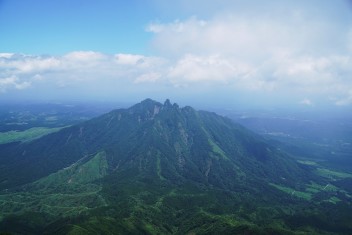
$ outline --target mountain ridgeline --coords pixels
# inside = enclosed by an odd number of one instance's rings
[[[164,104],[147,99],[127,109],[118,109],[103,115],[29,141],[15,142],[0,145],[0,232],[19,234],[351,234],[351,193],[347,186],[350,175],[334,173],[336,177],[346,177],[338,180],[317,176],[316,171],[328,173],[329,178],[333,172],[315,168],[311,163],[305,164],[298,162],[274,146],[267,144],[266,140],[228,119],[211,112],[199,111],[187,106],[182,108],[166,99]]]
[[[93,119],[46,136],[28,143],[11,144],[2,151],[1,162],[3,168],[0,174],[0,187],[4,189],[28,183],[67,167],[79,160],[87,159],[99,152],[105,152],[108,165],[107,173],[112,174],[134,171],[139,177],[167,181],[178,184],[189,182],[217,187],[224,189],[233,190],[249,182],[256,183],[263,181],[277,183],[294,184],[308,173],[293,160],[273,147],[269,145],[260,137],[228,119],[212,113],[203,111],[197,111],[190,107],[181,108],[176,104],[172,104],[167,99],[164,104],[148,99],[127,109],[119,109]]]

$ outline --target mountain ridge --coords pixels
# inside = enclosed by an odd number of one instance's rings
[[[248,174],[254,174],[252,169],[245,174],[241,168],[253,167],[253,164],[259,165],[257,178],[260,179],[267,176],[274,177],[273,172],[277,172],[281,169],[269,172],[274,169],[265,169],[266,166],[284,163],[282,166],[294,165],[294,172],[304,172],[297,163],[273,147],[265,143],[265,140],[228,119],[217,114],[204,111],[198,111],[188,106],[180,108],[176,103],[172,104],[168,99],[162,104],[147,98],[141,102],[126,109],[118,109],[85,122],[72,126],[29,143],[23,143],[12,155],[20,161],[24,170],[32,171],[29,165],[33,167],[33,179],[45,176],[71,164],[87,155],[104,150],[113,153],[107,156],[110,169],[116,168],[118,164],[129,162],[133,157],[133,151],[148,152],[148,147],[155,154],[162,148],[163,159],[169,159],[169,156],[176,156],[177,160],[172,168],[178,176],[186,168],[190,171],[198,172],[197,180],[204,181],[204,177],[198,174],[204,174],[208,179],[211,174],[211,168],[221,161],[228,161],[232,166],[232,170],[228,169],[228,174],[238,177]],[[287,171],[279,177],[287,179],[291,177]],[[17,180],[23,183],[29,183],[28,177]],[[138,151],[139,144],[144,146]],[[222,168],[228,168],[224,162]],[[197,158],[194,163],[191,157]],[[33,162],[39,164],[34,166]],[[299,177],[296,173],[295,177]]]
[[[348,221],[350,214],[349,196],[335,187],[334,191],[325,190],[330,182],[313,174],[313,167],[299,163],[264,139],[229,119],[207,111],[198,111],[188,106],[181,108],[167,100],[162,104],[149,98],[129,108],[114,110],[108,113],[29,142],[0,145],[0,231],[8,231],[21,234],[159,234],[212,234],[216,233],[231,234],[332,234],[342,231],[352,231],[348,222],[341,227],[324,215],[340,207],[347,208],[337,215],[341,221]]]

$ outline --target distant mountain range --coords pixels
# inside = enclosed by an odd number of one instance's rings
[[[0,211],[4,214],[0,218],[0,231],[33,234],[122,234],[225,234],[297,234],[331,233],[331,228],[319,229],[316,225],[325,220],[310,221],[306,224],[297,221],[297,211],[306,208],[307,202],[294,196],[296,190],[300,192],[305,185],[317,182],[325,185],[327,181],[316,175],[310,165],[300,163],[270,144],[266,140],[227,118],[205,111],[197,111],[191,107],[181,107],[166,100],[164,104],[147,99],[127,109],[118,109],[93,119],[60,130],[29,142],[19,142],[0,145],[0,203]],[[352,231],[350,227],[343,225],[344,231]],[[284,189],[295,189],[288,194]]]

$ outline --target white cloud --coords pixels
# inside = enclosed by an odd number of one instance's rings
[[[188,54],[176,61],[174,66],[171,67],[169,71],[168,76],[174,84],[183,85],[178,83],[212,82],[225,84],[237,79],[239,77],[245,76],[250,72],[252,68],[245,64],[241,63],[237,61],[230,61],[221,57],[216,55],[210,56],[199,56]]]
[[[21,83],[16,83],[14,84],[16,89],[21,90],[25,89],[31,86],[31,83],[26,81]]]
[[[27,81],[21,82],[17,77],[13,76],[12,77],[2,78],[0,78],[0,92],[6,92],[8,89],[13,88],[17,89],[18,90],[22,90],[27,88],[31,86],[31,83]]]
[[[9,59],[10,58],[15,54],[11,53],[0,53],[0,58],[4,58]]]
[[[115,56],[117,65],[118,64],[125,65],[135,65],[139,62],[142,62],[144,58],[145,57],[141,55],[129,54],[116,54]]]
[[[42,72],[42,71],[54,69],[60,66],[60,61],[53,57],[28,56],[26,55],[13,55],[9,57],[0,57],[0,68],[1,70],[5,70],[12,71],[18,73],[30,73],[38,71]]]
[[[10,88],[20,89],[24,89],[30,86],[37,91],[37,95],[51,91],[54,93],[60,93],[60,89],[75,89],[78,97],[83,89],[93,91],[98,89],[103,90],[111,90],[116,89],[121,91],[128,86],[138,86],[139,83],[155,82],[160,79],[165,68],[166,60],[161,58],[144,56],[140,55],[124,54],[110,55],[97,52],[87,51],[77,51],[61,56],[44,56],[15,54],[0,57],[0,91],[9,93]]]
[[[151,82],[153,83],[157,81],[161,78],[161,74],[153,72],[149,72],[151,73],[143,74],[139,76],[135,79],[134,83],[140,83]]]
[[[338,98],[335,102],[336,105],[341,106],[351,105],[352,103],[352,89],[348,91],[344,98],[339,99]]]
[[[259,12],[255,17],[249,17],[244,13],[228,13],[215,15],[205,20],[194,17],[184,20],[177,20],[170,23],[151,23],[146,30],[154,34],[152,45],[161,54],[172,61],[166,77],[177,87],[187,87],[196,83],[201,86],[205,84],[210,84],[250,91],[254,90],[282,94],[287,97],[291,95],[301,96],[319,96],[323,99],[338,94],[345,94],[346,100],[348,91],[352,88],[352,55],[348,49],[351,48],[351,38],[350,27],[342,26],[340,21],[336,19],[338,12],[314,12],[314,7],[305,9],[295,7],[291,8],[281,6],[282,13],[278,13],[273,9],[273,16]],[[329,5],[326,1],[323,5]]]
[[[306,98],[305,98],[299,103],[305,105],[310,106],[314,105],[312,101],[310,99]]]
[[[307,51],[319,54],[327,48],[331,48],[330,42],[336,40],[337,35],[331,35],[331,26],[322,24],[318,19],[307,21],[301,19],[302,17],[292,16],[298,14],[291,13],[292,17],[286,16],[292,20],[279,20],[268,17],[254,17],[250,19],[242,16],[229,14],[216,16],[208,20],[202,20],[192,17],[186,20],[163,24],[159,23],[152,23],[147,27],[147,31],[154,33],[155,37],[153,43],[154,47],[161,52],[169,55],[200,54],[218,54],[235,56],[244,60],[249,60],[253,61],[258,60],[286,51],[292,54]]]
[[[281,87],[287,87],[301,91],[320,93],[333,93],[340,92],[349,88],[352,84],[352,82],[349,78],[352,74],[352,58],[349,56],[337,56],[317,57],[305,56],[299,57],[293,57],[279,58],[279,60],[274,61],[275,69],[272,74],[277,80]]]
[[[162,32],[165,28],[165,26],[161,24],[157,23],[152,23],[154,24],[149,24],[146,28],[146,30],[147,32],[158,33]]]
[[[158,87],[166,92],[171,92],[175,87],[190,91],[194,87],[200,88],[204,87],[222,93],[221,89],[232,89],[234,93],[240,92],[263,92],[267,94],[279,93],[287,97],[291,95],[313,97],[319,96],[324,97],[339,97],[334,100],[328,100],[337,105],[346,105],[351,103],[352,78],[352,58],[348,55],[315,56],[309,55],[295,55],[283,50],[263,61],[242,60],[233,55],[221,54],[186,54],[175,58],[149,57],[141,55],[123,54],[109,55],[96,52],[74,52],[61,56],[13,55],[9,57],[0,58],[0,90],[4,92],[13,89],[24,89],[31,86],[33,91],[37,88],[51,90],[58,88],[69,88],[76,89],[77,93],[84,88],[93,91],[98,88],[103,90],[114,89],[121,90],[132,89],[149,84],[154,87]],[[309,104],[308,100],[303,100],[303,104]]]
[[[107,57],[103,54],[98,52],[90,51],[75,51],[64,55],[64,57],[62,58],[72,61],[98,61]]]

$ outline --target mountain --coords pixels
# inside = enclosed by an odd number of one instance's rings
[[[210,112],[198,111],[189,106],[181,108],[167,99],[164,104],[147,99],[127,109],[119,109],[73,126],[65,128],[29,142],[13,143],[0,145],[0,203],[0,231],[31,234],[165,234],[211,234],[215,233],[268,234],[293,234],[308,231],[312,234],[321,234],[341,229],[328,223],[323,230],[316,230],[314,226],[327,219],[296,217],[312,202],[301,199],[311,195],[305,187],[321,187],[316,182],[326,185],[326,181],[313,174],[311,166],[299,163],[275,147],[267,144],[266,140],[226,118]],[[325,206],[318,205],[311,210],[315,213]],[[342,214],[347,219],[351,217],[348,210]],[[326,200],[322,192],[320,200]],[[352,228],[347,226],[345,230],[350,232]]]
[[[78,125],[72,126],[28,143],[12,144],[4,148],[0,155],[2,170],[0,174],[0,187],[3,189],[28,183],[64,168],[85,157],[103,151],[107,156],[109,172],[137,170],[138,174],[153,175],[161,179],[176,182],[183,182],[187,179],[197,183],[211,185],[229,189],[235,188],[249,180],[268,180],[272,182],[295,182],[306,173],[298,164],[273,147],[266,144],[263,139],[230,120],[212,113],[201,111],[197,111],[190,107],[179,108],[177,104],[171,104],[169,100],[162,104],[148,99],[128,109],[115,110],[107,114]]]

